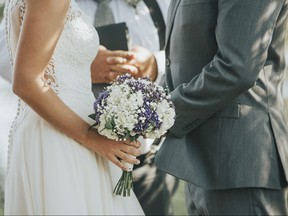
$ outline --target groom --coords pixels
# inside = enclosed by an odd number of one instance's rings
[[[285,69],[284,46],[286,32],[288,8],[288,0],[172,0],[170,7],[166,36],[166,80],[175,105],[177,114],[174,126],[170,130],[164,143],[156,156],[156,165],[163,170],[187,181],[186,192],[186,201],[189,214],[195,215],[231,215],[235,214],[242,215],[266,214],[271,215],[287,215],[288,140],[287,129],[283,114],[282,83]]]

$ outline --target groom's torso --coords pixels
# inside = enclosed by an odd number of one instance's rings
[[[211,189],[245,187],[258,187],[279,188],[286,184],[282,167],[284,166],[285,173],[288,174],[288,153],[287,130],[283,114],[283,101],[281,97],[281,85],[285,65],[284,56],[284,50],[281,44],[285,33],[285,24],[287,9],[282,9],[278,19],[271,43],[268,50],[267,59],[253,87],[238,96],[227,103],[224,108],[218,111],[199,125],[195,120],[196,127],[180,139],[169,133],[163,146],[157,156],[157,165],[164,170],[183,179],[205,188]],[[218,9],[218,0],[175,0],[171,2],[166,35],[166,76],[168,88],[172,91],[182,84],[190,82],[193,78],[201,76],[202,69],[212,61],[218,50],[215,28],[221,28],[221,23],[217,23]],[[204,104],[206,94],[197,101]],[[191,106],[191,114],[193,114],[193,106]],[[221,88],[225,88],[224,82]],[[209,107],[204,111],[209,111]]]

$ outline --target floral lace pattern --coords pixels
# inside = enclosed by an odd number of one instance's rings
[[[64,26],[63,31],[57,43],[53,54],[45,71],[44,77],[42,79],[45,85],[49,85],[62,100],[68,106],[81,116],[81,112],[79,110],[79,104],[84,104],[82,105],[92,107],[94,98],[91,89],[91,83],[90,66],[97,53],[99,44],[98,36],[93,26],[90,25],[87,17],[73,0],[71,0],[69,10],[66,17],[66,22]],[[13,71],[14,56],[15,50],[12,50],[12,45],[11,32],[13,27],[10,20],[14,9],[18,10],[20,22],[20,31],[25,13],[25,0],[8,0],[6,3],[4,16],[5,18],[7,45],[12,71]],[[10,131],[9,138],[8,157],[7,164],[7,173],[9,169],[10,158],[12,146],[13,133],[17,130],[18,125],[24,121],[26,113],[31,109],[19,98],[18,106],[18,110]]]

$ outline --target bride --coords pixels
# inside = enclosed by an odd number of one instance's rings
[[[18,113],[11,129],[5,193],[5,214],[32,215],[69,214],[84,215],[92,214],[125,215],[139,215],[144,214],[134,194],[130,197],[113,196],[113,189],[121,174],[121,169],[128,169],[117,159],[121,159],[134,164],[140,163],[137,159],[128,156],[128,154],[136,156],[141,155],[138,149],[140,144],[136,142],[132,144],[113,141],[99,135],[94,129],[88,130],[91,123],[87,115],[93,113],[93,106],[94,98],[91,91],[90,68],[91,62],[95,58],[99,45],[97,33],[89,23],[87,18],[73,0],[48,0],[44,1],[34,0],[6,0],[5,19],[8,46],[13,73],[13,91],[19,98]]]

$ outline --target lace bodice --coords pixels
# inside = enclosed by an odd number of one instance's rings
[[[71,0],[70,7],[66,18],[66,22],[62,33],[56,46],[55,50],[46,70],[43,79],[44,83],[52,88],[67,105],[74,106],[75,97],[82,98],[87,98],[88,91],[91,98],[92,95],[91,90],[91,83],[90,66],[92,61],[96,56],[99,44],[98,40],[98,36],[93,26],[89,23],[88,18],[81,10],[75,2],[74,0]],[[6,4],[5,16],[6,24],[7,43],[10,56],[11,66],[13,70],[14,55],[17,43],[18,35],[14,32],[20,32],[25,11],[25,0],[9,0]],[[17,15],[19,16],[20,20],[19,26],[11,25],[10,19],[12,19],[15,15],[14,10],[18,11]],[[87,103],[88,100],[83,100],[83,103]],[[26,105],[22,103],[22,108]]]
[[[97,53],[99,45],[99,39],[97,33],[94,28],[89,22],[87,16],[83,13],[74,0],[71,0],[69,10],[66,18],[66,22],[62,33],[58,41],[51,59],[45,71],[43,81],[45,85],[49,85],[62,100],[69,107],[83,118],[87,118],[90,113],[86,113],[93,110],[94,97],[91,88],[91,81],[90,66]],[[4,19],[6,27],[6,33],[7,43],[12,71],[13,71],[14,57],[19,36],[25,12],[25,0],[6,0]],[[23,101],[19,100],[18,111],[9,136],[11,139],[12,131],[17,129],[17,125],[21,124],[21,121],[25,118],[25,114],[29,108]],[[15,24],[15,20],[19,20],[19,23]],[[11,140],[8,142],[11,144]]]

